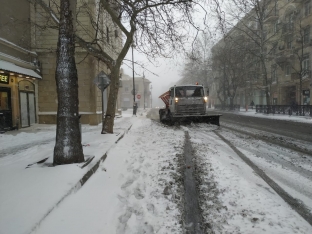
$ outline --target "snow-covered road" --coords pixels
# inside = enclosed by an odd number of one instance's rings
[[[262,179],[226,144],[212,131],[215,130],[228,140],[235,144],[235,146],[273,179],[277,183],[295,198],[300,199],[311,209],[312,207],[311,195],[310,197],[312,181],[304,176],[297,170],[292,170],[273,160],[268,160],[268,157],[274,157],[283,159],[287,156],[284,149],[244,136],[240,136],[213,126],[202,125],[187,127],[190,134],[193,146],[196,150],[196,158],[198,169],[198,175],[200,186],[200,200],[206,227],[221,233],[310,233],[312,229],[310,225],[300,216]],[[293,186],[302,188],[294,193]],[[311,165],[311,161],[307,159],[306,166]],[[292,152],[288,152],[288,156],[292,155]],[[283,176],[284,180],[280,180]],[[311,167],[309,173],[311,173]]]
[[[205,233],[290,233],[312,233],[312,226],[294,210],[229,147],[214,131],[216,131],[233,144],[286,191],[312,209],[312,182],[310,177],[312,169],[311,159],[274,145],[269,145],[262,141],[211,125],[203,124],[169,127],[148,118],[144,114],[137,117],[131,117],[126,121],[133,123],[131,128],[118,143],[108,151],[106,160],[100,164],[98,171],[76,192],[65,198],[40,224],[33,232],[38,234],[59,233],[81,233],[136,234],[140,233],[177,234],[184,233],[183,212],[184,201],[183,170],[188,170],[182,159],[185,135],[188,131],[193,149],[192,155],[196,166],[196,177],[198,184],[200,209],[202,213],[202,228]],[[31,227],[36,223],[24,224],[29,218],[23,209],[19,211],[19,207],[13,207],[15,203],[12,199],[19,196],[10,196],[10,192],[0,193],[1,234],[13,230],[22,230],[14,233],[30,233],[22,226]],[[21,141],[25,138],[34,145],[24,152],[10,155],[0,158],[0,164],[3,168],[14,163],[15,173],[24,174],[26,160],[32,161],[39,159],[41,151],[45,152],[53,150],[53,142],[44,146],[44,150],[28,139],[32,134],[23,133],[15,136],[2,136],[2,141],[9,145],[11,140]],[[39,134],[37,140],[40,141],[51,138],[51,129]],[[101,126],[94,127],[84,126],[87,136],[94,135],[97,127],[100,133]],[[8,170],[8,178],[0,180],[0,188],[11,189]],[[51,180],[49,193],[59,192],[58,184]],[[33,205],[30,215],[34,216],[43,208]],[[90,153],[94,147],[100,148],[91,144],[84,149]],[[45,169],[36,169],[36,173],[41,173],[45,176]],[[19,203],[27,202],[31,197],[25,196]],[[60,172],[60,169],[49,170],[49,174]],[[40,197],[40,204],[44,205],[46,197]],[[41,191],[34,183],[30,186],[37,191]],[[125,127],[121,122],[117,125],[121,129]],[[8,206],[10,201],[12,205],[11,211]],[[27,188],[24,184],[20,191]],[[106,137],[102,135],[97,141]],[[8,220],[7,216],[16,220]],[[13,192],[19,192],[18,187]],[[13,224],[18,226],[13,228]]]

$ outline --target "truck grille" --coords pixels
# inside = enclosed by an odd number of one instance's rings
[[[193,115],[198,114],[203,114],[205,112],[204,107],[204,105],[202,104],[193,104],[191,105],[177,105],[177,112],[175,113],[180,114],[191,114],[189,115],[195,114]]]

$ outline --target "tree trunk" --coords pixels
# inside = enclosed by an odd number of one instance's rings
[[[116,108],[116,104],[118,95],[119,87],[119,74],[121,63],[117,62],[115,66],[113,66],[111,73],[111,79],[109,95],[108,100],[106,113],[105,118],[103,123],[102,134],[111,133],[113,133],[114,120],[115,116]]]
[[[73,3],[73,0],[60,0],[60,21],[59,36],[57,50],[56,73],[55,77],[56,81],[58,98],[57,126],[56,133],[56,143],[54,149],[54,157],[53,164],[55,165],[76,163],[83,162],[84,158],[80,135],[78,107],[79,100],[78,99],[78,79],[75,61],[75,46],[73,20],[71,8],[70,3]]]

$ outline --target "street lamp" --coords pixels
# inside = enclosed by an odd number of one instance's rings
[[[143,71],[143,93],[144,101],[143,99],[144,103],[143,101],[144,109],[145,111],[145,87],[144,80],[145,76]]]
[[[134,73],[134,57],[133,48],[135,47],[134,44],[131,45],[132,49],[132,63],[133,77],[133,105],[135,102],[135,88]]]
[[[151,94],[150,92],[151,104],[151,109],[152,107],[152,85],[150,86]]]

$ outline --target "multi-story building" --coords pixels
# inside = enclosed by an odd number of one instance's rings
[[[236,44],[240,44],[239,50],[245,51],[245,55],[240,59],[245,62],[239,65],[245,68],[241,75],[245,81],[240,83],[240,85],[237,89],[234,99],[234,104],[247,105],[252,101],[256,104],[276,104],[287,105],[295,103],[306,105],[312,104],[311,99],[311,89],[312,85],[311,70],[312,42],[311,32],[312,21],[311,0],[290,0],[286,1],[278,0],[269,0],[259,2],[264,5],[264,12],[258,12],[254,9],[235,25],[229,33],[218,43],[213,48],[213,53],[225,47],[226,44],[221,41],[230,40]],[[218,87],[223,86],[221,81],[226,76],[226,72],[222,71],[221,66],[227,67],[226,64],[219,64],[219,67],[213,67],[216,77],[214,86],[216,91]],[[219,102],[215,91],[214,97],[216,102]]]
[[[0,27],[0,130],[4,130],[29,126],[37,121],[38,99],[38,84],[42,78],[41,71],[38,65],[38,54],[31,49],[30,18],[30,5],[28,1],[12,0],[5,0],[1,2]]]
[[[59,1],[34,1],[6,0],[1,2],[2,12],[0,16],[0,128],[27,127],[34,123],[56,123],[57,105],[57,97],[55,77],[56,63],[56,53],[58,37],[58,7]],[[115,59],[122,45],[121,31],[115,26],[110,17],[100,6],[100,1],[96,0],[87,1],[77,0],[77,8],[76,35],[87,43]],[[109,74],[108,67],[100,60],[91,55],[76,43],[76,56],[75,56],[78,74],[79,96],[79,111],[82,123],[97,124],[102,121],[102,107],[105,112],[108,96],[107,88],[103,95],[96,84],[96,77],[101,72]],[[53,11],[49,11],[49,6]]]
[[[141,77],[134,77],[135,91],[135,95],[133,95],[133,78],[123,73],[121,79],[122,87],[119,88],[118,99],[120,103],[119,106],[124,110],[128,109],[133,107],[134,99],[137,104],[138,108],[150,108],[151,106],[151,94],[150,85],[151,83],[145,76]]]
[[[56,52],[58,37],[58,31],[54,16],[52,16],[50,11],[46,11],[44,5],[38,4],[33,4],[31,8],[30,20],[32,24],[31,30],[32,48],[38,55],[42,71],[42,81],[39,82],[38,93],[38,115],[39,123],[56,123],[57,105],[57,98],[55,77],[56,61]],[[121,31],[112,21],[108,13],[104,11],[100,6],[100,1],[96,0],[87,1],[81,0],[77,0],[77,8],[76,35],[86,42],[109,55],[111,58],[116,59],[122,45]],[[78,75],[79,95],[79,113],[81,116],[80,122],[95,125],[102,121],[102,102],[105,110],[108,97],[106,89],[103,96],[100,90],[96,85],[95,79],[102,70],[106,75],[110,73],[106,64],[97,58],[89,54],[87,50],[77,44],[75,52],[75,57]],[[57,3],[60,1],[52,1],[44,0],[43,2],[54,10],[57,17],[58,8]]]

